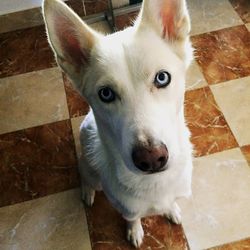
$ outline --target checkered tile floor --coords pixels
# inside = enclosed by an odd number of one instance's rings
[[[121,217],[110,205],[102,193],[98,193],[93,209],[85,208],[80,200],[79,181],[77,170],[77,157],[79,153],[78,129],[79,125],[88,111],[88,105],[72,88],[68,79],[57,68],[47,42],[43,25],[0,34],[0,249],[71,249],[94,250],[133,249],[125,240],[125,223]],[[195,150],[193,181],[193,197],[188,200],[180,200],[180,205],[183,211],[183,222],[181,226],[173,225],[159,216],[144,218],[143,223],[145,238],[142,249],[250,249],[250,109],[250,2],[246,0],[188,0],[193,29],[191,38],[195,52],[195,60],[189,70],[187,77],[187,88],[185,102],[185,113],[188,125],[192,133],[192,140]],[[118,28],[123,28],[134,15],[117,17]],[[105,1],[99,1],[93,5],[89,3],[89,9],[95,12],[102,8]],[[107,23],[97,23],[94,27],[105,32],[109,32]],[[78,5],[70,0],[73,7]]]

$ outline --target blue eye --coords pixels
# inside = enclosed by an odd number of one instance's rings
[[[157,88],[160,88],[165,87],[170,84],[171,80],[171,75],[166,71],[162,70],[158,72],[155,76],[154,83]]]
[[[107,87],[105,87],[101,88],[98,92],[99,98],[104,102],[109,103],[114,101],[116,97],[115,93],[111,88]]]

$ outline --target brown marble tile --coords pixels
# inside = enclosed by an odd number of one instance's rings
[[[91,242],[93,250],[111,250],[115,249],[126,250],[130,250],[135,249],[126,240],[126,226],[125,221],[122,217],[110,204],[106,199],[103,193],[97,193],[93,207],[86,209],[86,213],[88,222]],[[162,249],[181,250],[188,249],[188,245],[182,228],[180,225],[174,225],[170,223],[162,216],[146,217],[142,222],[145,234],[143,243],[140,248],[141,250],[152,249]]]
[[[116,26],[118,30],[122,30],[127,27],[132,25],[136,18],[138,14],[138,11],[134,12],[131,12],[131,13],[119,16],[116,16],[115,18]]]
[[[185,114],[188,126],[190,128],[192,136],[191,135],[191,140],[194,145],[195,152],[195,156],[201,156],[210,154],[232,148],[237,147],[238,145],[224,117],[222,113],[218,107],[215,101],[212,93],[209,87],[202,88],[186,92],[185,101]]]
[[[201,67],[205,78],[209,84],[212,84],[226,81],[250,75],[250,34],[244,25],[242,25],[208,33],[192,37],[192,42],[195,49],[196,60]]]
[[[107,11],[108,9],[108,1],[106,0],[91,0],[89,1],[84,1],[85,11],[86,9],[86,15],[90,15],[98,13]]]
[[[246,145],[242,147],[241,146],[241,150],[247,161],[249,166],[250,166],[250,145]]]
[[[248,0],[229,0],[231,3],[236,12],[237,12],[243,21],[245,23],[250,22],[250,1]]]
[[[71,118],[72,129],[75,142],[75,146],[78,159],[80,158],[81,153],[80,136],[80,126],[83,121],[85,118],[85,116],[77,116],[79,117]]]
[[[65,190],[78,186],[79,181],[78,176],[76,156],[72,131],[70,121],[66,120],[58,122],[6,134],[0,135],[0,170],[1,174],[0,191],[0,206],[12,204]]]
[[[250,248],[250,238],[246,238],[248,239],[239,240],[241,241],[234,242],[220,246],[215,247],[207,249],[208,250],[249,250]]]
[[[66,4],[74,10],[77,14],[81,16],[84,15],[85,15],[84,10],[83,0],[69,0],[65,1]]]
[[[70,117],[70,118],[85,115],[87,114],[89,110],[89,106],[84,98],[80,96],[80,95],[73,87],[70,81],[64,73],[63,72],[63,77],[65,88],[66,95],[68,106]]]
[[[56,65],[52,51],[48,44],[44,28],[43,26],[36,27],[0,34],[0,77],[4,77],[43,69],[51,67],[56,66]]]

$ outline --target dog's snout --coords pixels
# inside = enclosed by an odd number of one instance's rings
[[[169,156],[167,148],[163,143],[162,145],[155,147],[136,146],[133,150],[132,153],[132,158],[134,163],[136,167],[142,171],[147,172],[151,172],[151,173],[155,172],[159,172],[165,169],[166,168],[164,168],[168,160]]]

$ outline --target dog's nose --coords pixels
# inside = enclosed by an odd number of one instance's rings
[[[163,170],[168,160],[169,156],[167,148],[163,143],[162,145],[161,145],[157,147],[151,147],[137,146],[133,149],[132,154],[132,158],[134,163],[136,167],[142,171],[147,172],[159,172]]]

